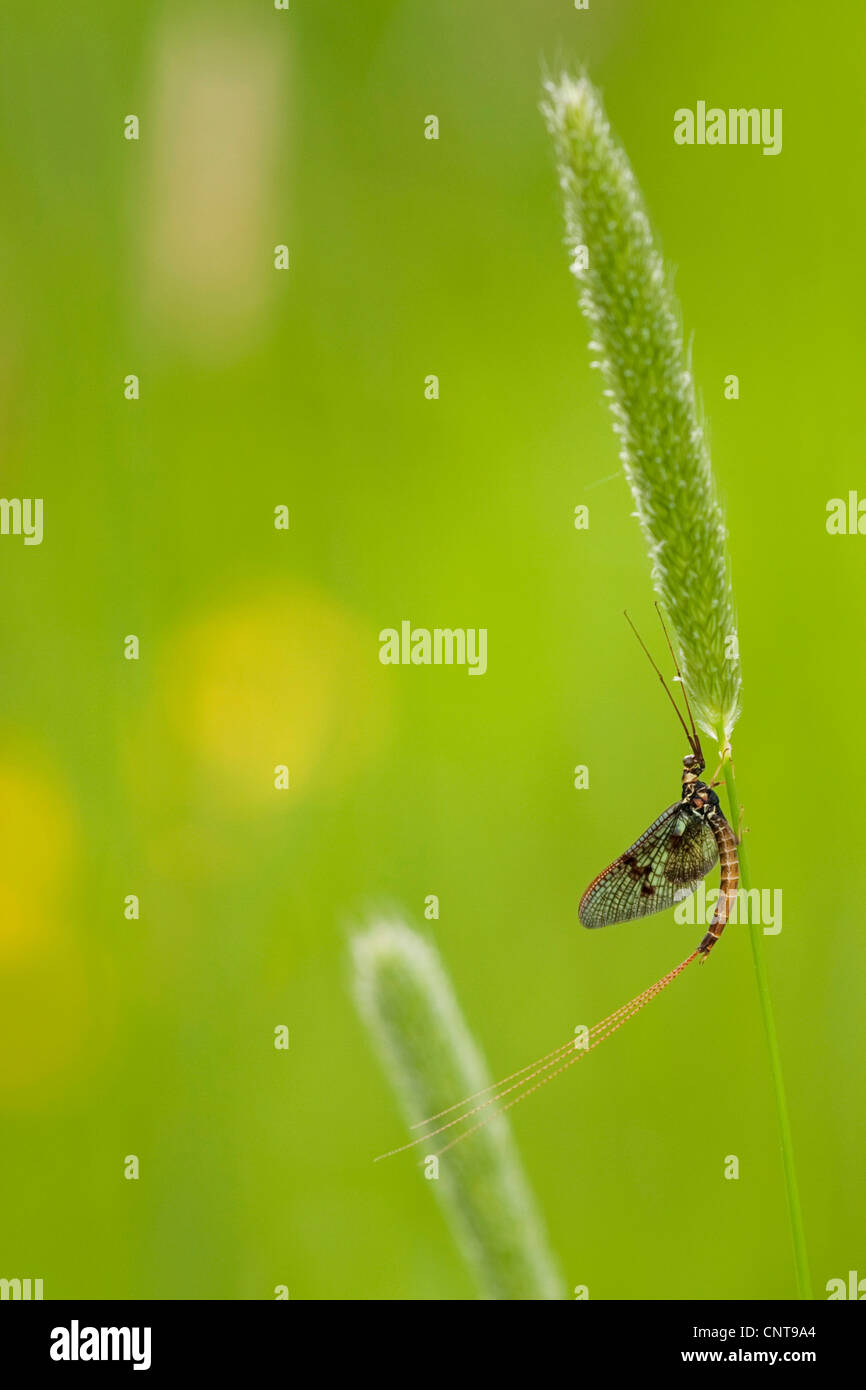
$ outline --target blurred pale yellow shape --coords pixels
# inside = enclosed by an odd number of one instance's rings
[[[143,238],[144,276],[139,285],[157,328],[204,360],[241,351],[256,335],[279,275],[273,268],[273,248],[289,234],[276,224],[273,201],[277,137],[284,123],[280,100],[281,46],[248,28],[236,30],[229,21],[209,12],[198,20],[188,16],[168,19],[158,37],[153,64],[151,96],[143,112],[140,146],[146,175],[139,175],[135,203],[136,232]]]
[[[6,970],[16,960],[28,959],[54,945],[62,934],[56,915],[56,897],[59,887],[65,882],[73,855],[73,833],[68,807],[55,788],[48,783],[44,775],[9,766],[8,762],[0,768],[0,845],[2,849],[2,871],[0,875],[0,968]]]
[[[0,762],[0,1055],[0,1098],[38,1107],[46,1102],[40,1083],[50,1081],[54,1085],[59,1074],[79,1071],[87,1030],[87,981],[80,946],[71,920],[74,907],[73,877],[79,861],[78,838],[69,802],[34,757],[31,767],[13,765],[7,751]]]
[[[343,787],[379,751],[388,723],[388,675],[379,663],[377,634],[323,593],[301,585],[240,600],[194,621],[176,635],[170,646],[164,689],[170,719],[180,740],[191,751],[207,781],[209,794],[229,807],[278,806],[283,795],[293,804],[305,793]],[[274,768],[289,767],[289,792],[279,793],[274,789]]]

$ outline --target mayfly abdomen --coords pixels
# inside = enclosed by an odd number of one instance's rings
[[[699,952],[706,958],[720,936],[729,919],[736,900],[739,881],[739,863],[736,839],[730,826],[721,811],[717,809],[715,815],[708,818],[718,849],[721,872],[719,894],[715,911],[708,931],[698,947]]]

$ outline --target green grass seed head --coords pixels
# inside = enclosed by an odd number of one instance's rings
[[[653,584],[674,629],[697,723],[722,746],[727,745],[740,710],[741,677],[733,599],[726,553],[726,526],[713,481],[709,454],[677,307],[631,166],[610,129],[600,98],[588,78],[565,75],[546,83],[542,111],[553,139],[565,207],[566,237],[572,268],[580,286],[580,306],[590,325],[594,366],[601,372],[624,467],[650,557]]]

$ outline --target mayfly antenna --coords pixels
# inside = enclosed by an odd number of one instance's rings
[[[624,615],[645,654],[659,678],[667,696],[673,707],[686,736],[688,742],[694,753],[700,757],[700,745],[694,729],[694,722],[692,718],[692,731],[690,731],[662,673],[626,610],[624,610]],[[691,719],[691,709],[687,710]],[[686,703],[688,709],[688,701],[686,696]]]
[[[679,684],[681,688],[692,729],[692,735],[693,747],[696,752],[700,752],[700,743],[692,710],[690,704],[684,679],[681,672],[677,655],[663,617],[660,603],[656,599],[655,606],[675,668]]]

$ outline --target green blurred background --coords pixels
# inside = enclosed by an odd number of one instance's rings
[[[677,794],[683,738],[621,617],[623,606],[652,634],[649,575],[566,265],[555,173],[538,109],[541,65],[586,62],[631,157],[678,288],[728,514],[745,686],[735,750],[756,883],[784,891],[784,932],[766,943],[788,1085],[814,1285],[866,1268],[863,1107],[864,866],[856,778],[864,693],[862,538],[827,536],[825,502],[862,487],[864,158],[862,6],[593,2],[587,13],[565,0],[294,0],[287,14],[262,3],[36,6],[13,0],[2,18],[3,283],[0,382],[4,496],[44,497],[44,544],[2,536],[0,1003],[4,1277],[43,1277],[46,1297],[270,1298],[279,1283],[295,1298],[461,1298],[474,1292],[430,1191],[409,1156],[373,1167],[371,1156],[402,1139],[404,1125],[350,1002],[346,932],[382,907],[396,906],[435,938],[497,1076],[605,1015],[684,957],[697,935],[671,916],[588,934],[576,922],[581,890]],[[794,1280],[771,1092],[747,935],[732,926],[706,969],[690,973],[582,1067],[514,1112],[514,1130],[569,1286],[586,1283],[593,1299],[792,1297]],[[489,672],[380,667],[377,632],[406,618],[421,626],[487,627]],[[697,102],[784,108],[784,151],[675,146],[672,112]],[[440,921],[422,924],[424,897],[440,895]],[[273,270],[275,244],[291,247],[290,271]],[[290,765],[291,791],[272,788],[277,763]],[[574,764],[590,766],[590,790],[572,788]],[[723,1181],[725,1155],[740,1156],[740,1180]],[[140,375],[141,400],[124,400],[126,374]],[[579,502],[591,506],[588,533],[571,525]],[[440,117],[440,141],[423,139],[425,115]],[[141,895],[140,921],[123,917],[128,893]],[[726,374],[739,374],[740,400],[723,399]],[[138,143],[122,138],[128,113],[142,122]],[[129,633],[140,636],[140,661],[122,659]],[[288,1054],[272,1047],[280,1023],[292,1030]],[[440,376],[440,400],[423,399],[427,374]],[[272,527],[279,503],[291,508],[289,532]],[[130,1153],[140,1156],[140,1181],[122,1176]]]

